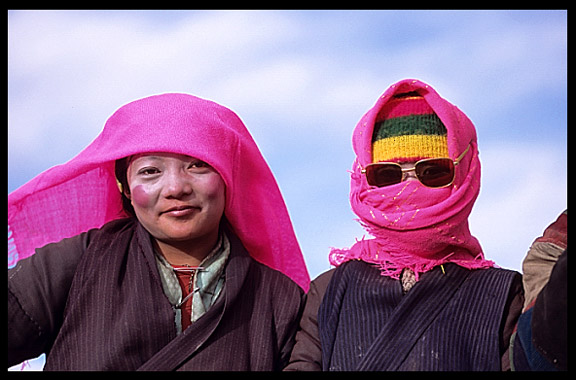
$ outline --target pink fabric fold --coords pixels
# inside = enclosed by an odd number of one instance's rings
[[[287,275],[307,291],[309,284],[309,276],[281,193],[271,171],[246,127],[234,112],[216,103],[186,94],[172,93],[152,96],[132,102],[118,109],[107,121],[101,134],[88,146],[69,162],[52,168],[40,174],[8,196],[8,263],[11,267],[19,260],[32,255],[37,248],[103,225],[112,220],[125,217],[114,173],[115,160],[134,154],[150,152],[167,152],[183,154],[198,158],[212,165],[220,174],[226,184],[226,202],[225,214],[232,227],[252,257],[260,262]]]
[[[360,120],[353,133],[353,147],[357,156],[352,166],[350,200],[352,208],[362,225],[373,238],[360,240],[349,249],[332,249],[329,258],[331,264],[337,266],[347,261],[357,259],[378,265],[384,275],[397,279],[404,268],[412,268],[416,276],[444,263],[453,263],[469,269],[476,269],[494,266],[493,262],[485,259],[479,241],[471,235],[468,224],[468,218],[480,190],[480,165],[475,127],[464,113],[443,98],[428,85],[418,80],[405,79],[389,87],[376,103]],[[405,181],[395,185],[380,188],[369,186],[360,170],[372,161],[371,152],[373,129],[380,111],[394,94],[417,91],[427,102],[447,128],[447,139],[450,158],[454,159],[464,152],[470,143],[470,149],[457,167],[453,185],[440,189],[427,188],[418,181]]]

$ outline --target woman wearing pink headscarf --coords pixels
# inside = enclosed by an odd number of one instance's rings
[[[164,94],[137,100],[122,107],[109,118],[101,134],[84,150],[67,163],[45,171],[9,195],[8,202],[8,350],[9,366],[46,352],[45,370],[279,370],[288,360],[309,277],[281,194],[270,170],[247,129],[235,113],[216,103],[185,94]]]
[[[467,220],[479,192],[480,182],[480,166],[475,128],[466,115],[422,81],[409,79],[392,85],[358,123],[353,134],[353,146],[356,156],[351,173],[350,203],[361,223],[373,238],[360,240],[349,249],[333,249],[328,257],[335,268],[321,275],[312,283],[288,370],[388,370],[497,370],[510,368],[506,348],[522,306],[521,277],[517,272],[496,268],[493,262],[485,259],[479,242],[470,233]]]

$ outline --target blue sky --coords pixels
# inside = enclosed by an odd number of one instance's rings
[[[567,11],[389,11],[8,11],[8,191],[12,191],[45,169],[69,160],[95,138],[108,118],[119,106],[141,97],[164,92],[185,92],[214,100],[236,111],[250,130],[276,176],[288,207],[312,278],[330,268],[326,257],[331,247],[348,247],[364,234],[348,205],[349,169],[354,158],[350,137],[355,124],[390,84],[405,78],[420,78],[465,112],[477,127],[483,172],[481,193],[470,218],[471,231],[480,241],[487,257],[507,268],[521,270],[521,262],[531,243],[567,206]]]
[[[11,11],[8,15],[8,107],[8,188],[10,192],[43,170],[70,159],[94,139],[113,110],[132,100],[157,93],[180,91],[215,100],[235,110],[246,123],[276,175],[313,277],[328,268],[326,256],[330,246],[350,246],[363,232],[354,221],[348,202],[349,180],[347,171],[353,160],[350,137],[356,122],[390,84],[407,77],[422,79],[469,115],[477,127],[483,168],[482,192],[471,217],[471,230],[483,243],[487,256],[494,258],[503,266],[520,269],[521,260],[531,242],[567,205],[567,164],[567,13],[563,11],[109,11]]]

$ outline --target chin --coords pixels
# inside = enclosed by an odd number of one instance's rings
[[[187,231],[183,232],[177,231],[173,231],[164,233],[165,239],[166,241],[181,242],[191,241],[195,240],[200,239],[206,235],[206,233],[202,233],[197,231]]]
[[[218,232],[219,224],[207,226],[204,222],[202,226],[200,226],[196,223],[164,223],[160,225],[156,225],[153,232],[149,230],[154,237],[167,243],[173,242],[178,243],[189,241],[202,240],[202,239],[211,238],[213,230]]]

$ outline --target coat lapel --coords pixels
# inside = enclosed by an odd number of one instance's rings
[[[176,370],[201,348],[217,328],[224,314],[230,309],[238,295],[247,276],[251,260],[238,238],[232,233],[227,232],[231,246],[230,256],[225,271],[225,285],[217,301],[205,314],[192,324],[181,334],[164,347],[137,370],[143,371],[167,371]]]
[[[404,297],[384,326],[358,365],[357,370],[362,371],[392,371],[397,370],[421,336],[456,292],[461,285],[468,276],[470,271],[455,265],[445,265],[445,275],[438,267],[422,276],[421,283],[417,283]]]

